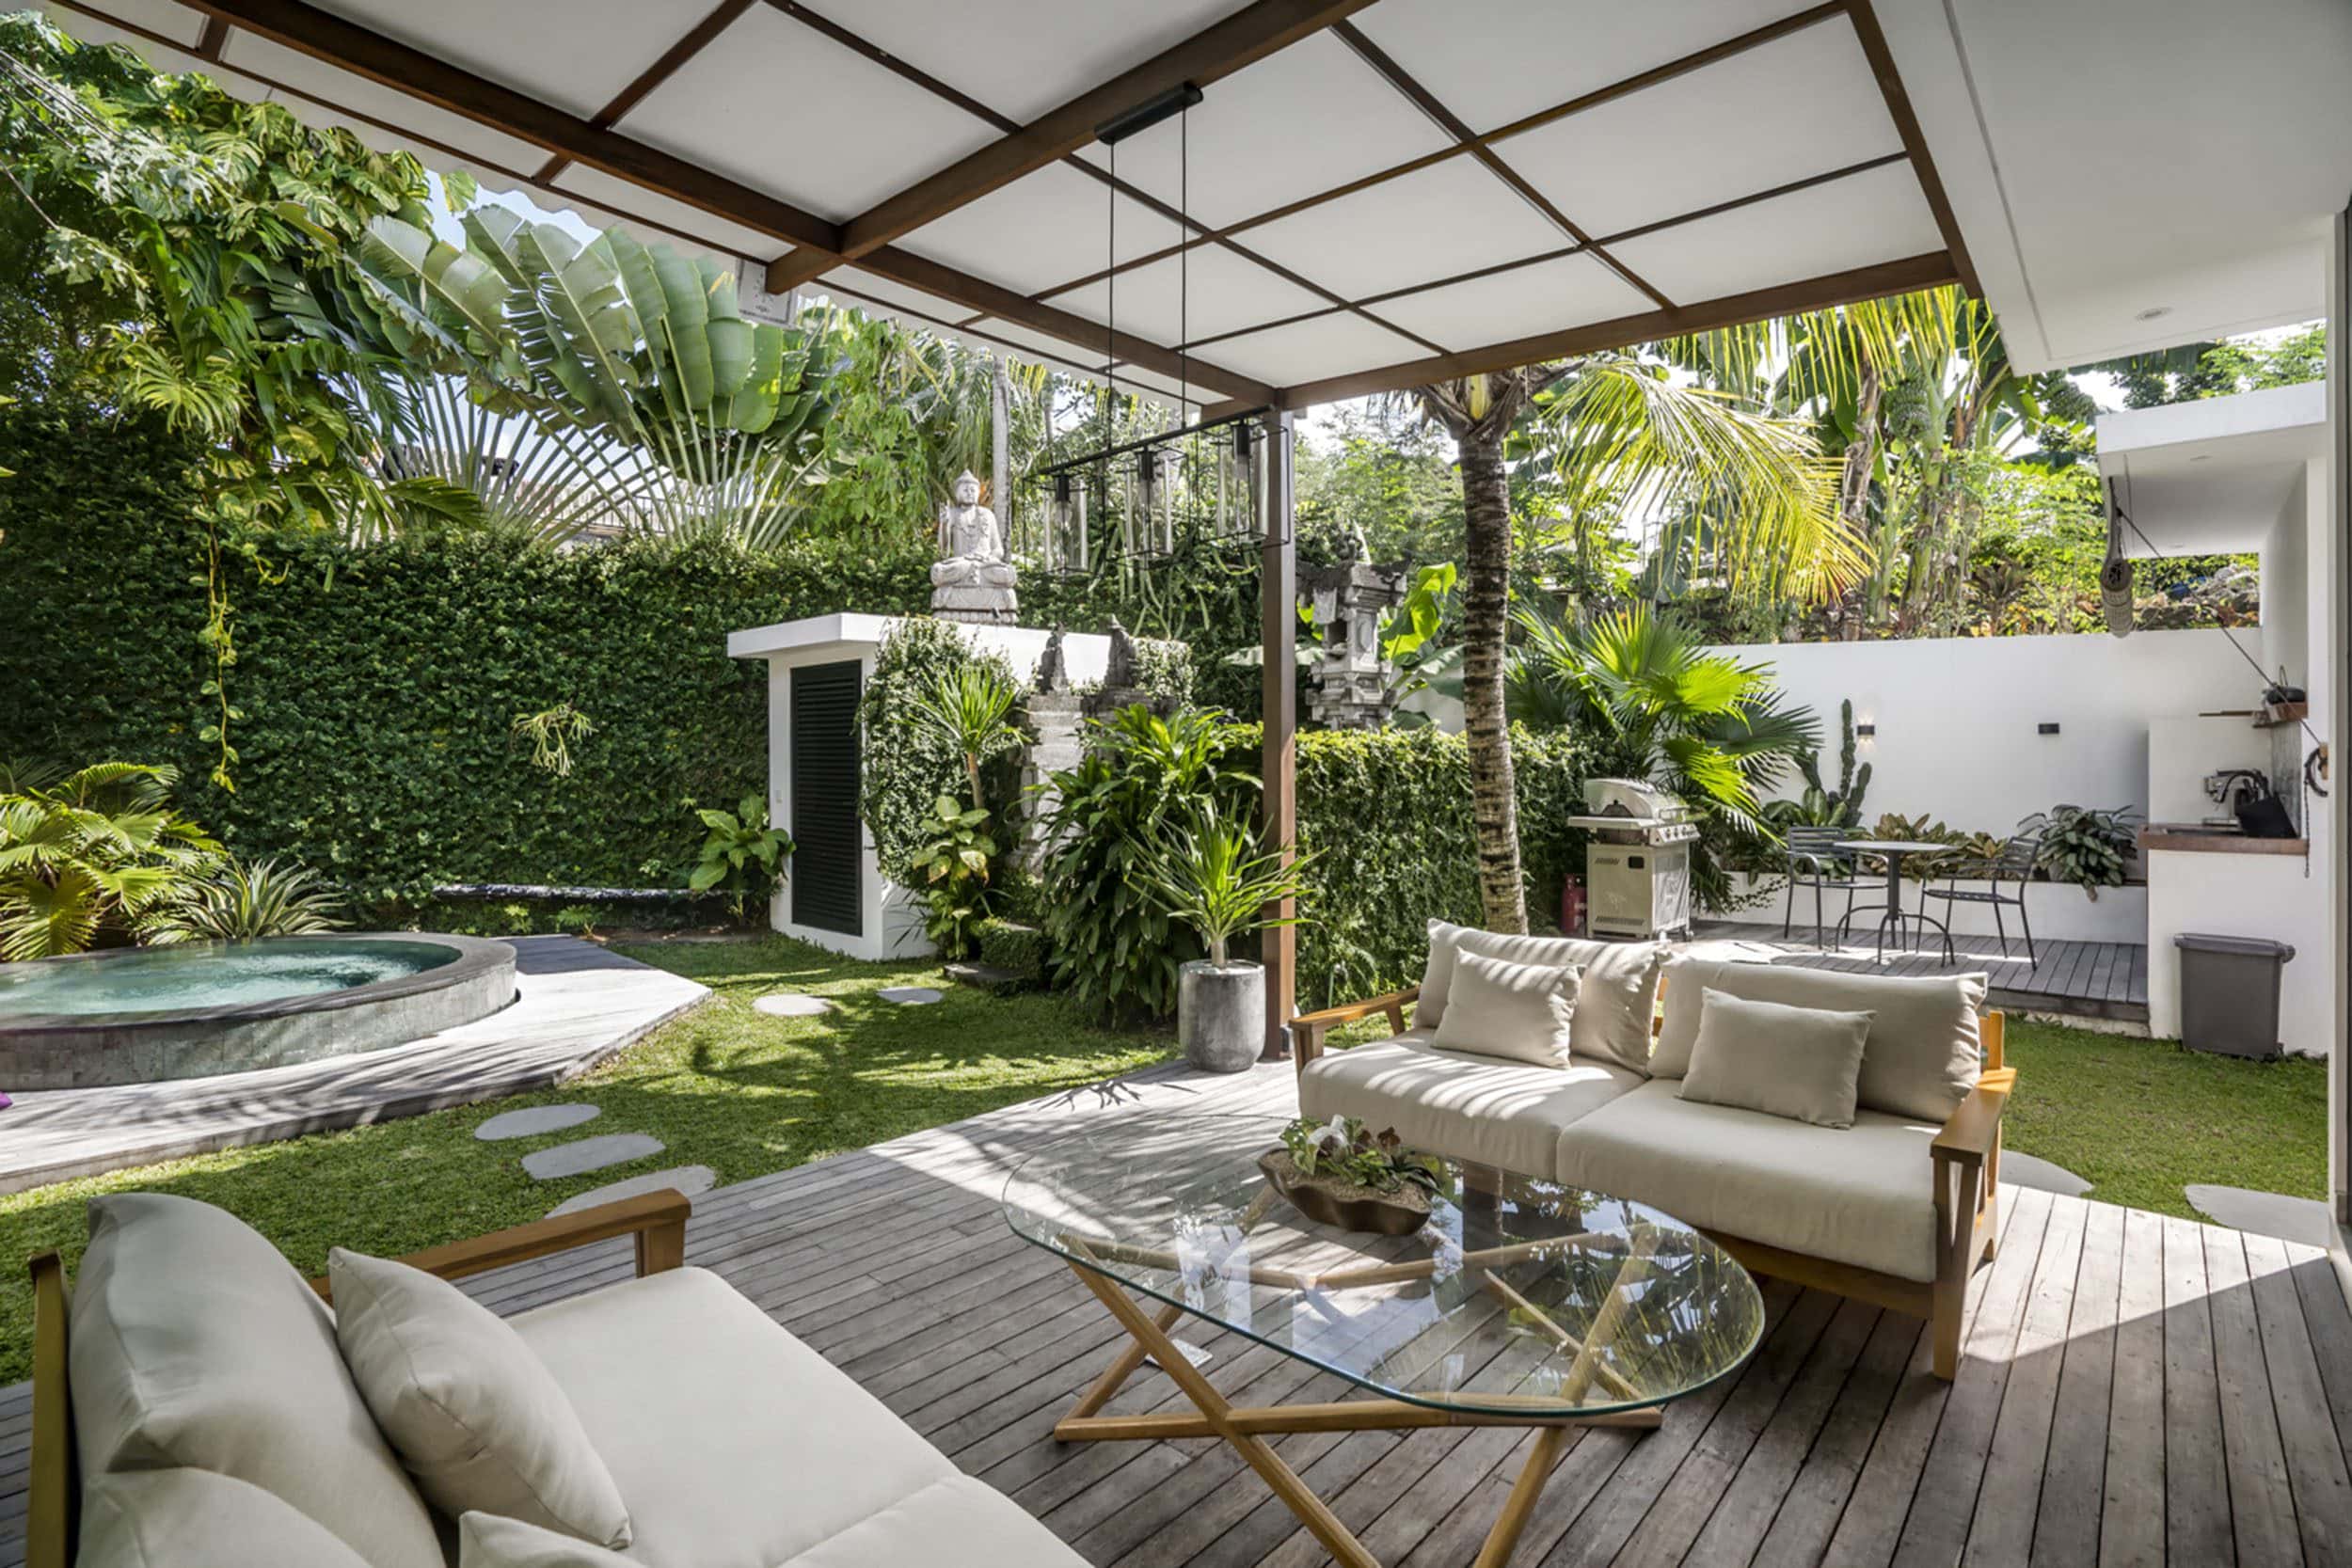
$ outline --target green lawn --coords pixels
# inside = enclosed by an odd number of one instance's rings
[[[947,984],[937,1006],[897,1007],[873,994],[886,985],[937,983],[931,964],[863,965],[776,938],[743,943],[647,945],[621,950],[712,986],[715,997],[588,1077],[559,1089],[365,1128],[111,1174],[0,1198],[0,1385],[24,1377],[29,1362],[29,1292],[12,1261],[49,1247],[78,1252],[87,1196],[136,1187],[180,1193],[230,1208],[268,1235],[306,1272],[322,1272],[330,1243],[391,1255],[536,1218],[564,1197],[632,1174],[675,1164],[707,1164],[734,1182],[1142,1067],[1167,1054],[1166,1037],[1090,1029],[1050,995],[995,998]],[[2183,1184],[2206,1180],[2318,1198],[2325,1185],[2325,1064],[2306,1060],[2265,1065],[2186,1053],[2172,1044],[2014,1022],[2007,1045],[2021,1082],[2007,1120],[2009,1147],[2049,1159],[2092,1180],[2095,1198],[2188,1216]],[[519,1169],[520,1154],[589,1132],[650,1132],[668,1146],[661,1155],[567,1180],[535,1183]],[[496,1145],[470,1136],[486,1117],[521,1105],[593,1101],[604,1114],[588,1127]],[[774,1020],[752,1010],[755,996],[783,990],[812,991],[836,1003],[828,1018]]]
[[[1167,1037],[1088,1028],[1058,999],[1039,993],[1000,999],[939,980],[936,963],[862,964],[777,937],[750,942],[631,946],[619,950],[710,985],[715,997],[590,1075],[556,1089],[359,1129],[123,1171],[0,1198],[0,1386],[24,1377],[29,1368],[29,1291],[18,1260],[49,1247],[78,1255],[87,1196],[125,1189],[157,1189],[229,1208],[269,1236],[306,1272],[322,1272],[330,1243],[392,1255],[533,1219],[576,1193],[641,1172],[695,1163],[714,1167],[722,1183],[738,1181],[1140,1068],[1168,1054]],[[662,1154],[578,1178],[537,1183],[520,1170],[521,1154],[588,1133],[649,1132],[668,1146]],[[512,1142],[480,1143],[470,1134],[487,1117],[523,1105],[594,1102],[604,1114],[585,1127]],[[751,1008],[757,995],[788,989],[828,997],[836,1011],[818,1019],[770,1018]],[[901,1007],[877,998],[882,987],[931,984],[946,993],[937,1006]]]

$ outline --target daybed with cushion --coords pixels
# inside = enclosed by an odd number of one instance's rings
[[[929,1562],[1007,1568],[1082,1562],[1009,1498],[972,1480],[862,1389],[710,1272],[682,1266],[687,1199],[665,1191],[390,1261],[336,1252],[329,1279],[307,1283],[265,1240],[222,1210],[162,1194],[124,1194],[92,1201],[90,1243],[70,1293],[55,1253],[33,1260],[37,1336],[27,1568],[844,1568]],[[501,1321],[443,1281],[624,1235],[636,1238],[638,1277]]]
[[[1670,955],[1661,945],[1501,935],[1432,922],[1432,952],[1422,988],[1294,1020],[1300,1113],[1320,1119],[1342,1114],[1396,1132],[1408,1146],[1652,1205],[1707,1232],[1753,1270],[1918,1316],[1931,1323],[1935,1374],[1954,1375],[1967,1280],[1994,1248],[2001,1115],[2015,1074],[2002,1065],[2002,1015],[1983,1010],[1985,975],[1885,977]],[[1544,967],[1575,969],[1574,1002],[1555,1042],[1518,1001],[1496,1004],[1496,987],[1527,989]],[[1394,1037],[1338,1052],[1324,1049],[1332,1027],[1385,1013]],[[1470,962],[1488,1024],[1445,1022]]]

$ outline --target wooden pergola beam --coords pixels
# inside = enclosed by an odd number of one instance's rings
[[[1282,404],[1295,409],[1491,372],[1501,372],[1576,355],[1606,352],[1657,340],[1959,282],[1958,266],[1947,252],[1937,251],[1690,305],[1623,317],[1285,388]],[[1225,405],[1211,405],[1203,417],[1216,417]]]
[[[1982,298],[1981,287],[1960,226],[1887,43],[1868,0],[1847,0],[1848,14],[1871,71],[1951,259],[1957,279],[1969,295]]]
[[[895,195],[843,226],[841,243],[829,248],[852,261],[1086,146],[1095,140],[1097,127],[1169,89],[1187,84],[1203,87],[1366,8],[1373,0],[1257,0],[1249,5],[1125,72],[1064,103],[1037,119]]]
[[[299,0],[190,0],[197,9],[241,29],[544,149],[548,152],[795,245],[836,247],[840,241],[840,227],[792,204],[580,118]]]

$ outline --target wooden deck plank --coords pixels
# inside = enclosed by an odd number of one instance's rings
[[[2010,957],[2003,957],[1996,938],[1968,934],[1954,938],[1955,962],[1945,964],[1939,941],[1916,952],[1890,953],[1884,964],[1875,961],[1868,930],[1851,934],[1843,949],[1818,951],[1807,927],[1784,939],[1776,927],[1717,920],[1701,923],[1695,935],[1705,940],[1733,940],[1774,949],[1777,962],[1840,973],[1931,975],[1979,970],[1987,973],[1998,1005],[2020,1010],[2042,1010],[2145,1021],[2145,946],[2134,943],[2039,941],[2036,964],[2026,963],[2019,932],[2010,932]]]
[[[2324,1257],[2274,1241],[2021,1189],[2004,1210],[2004,1246],[1972,1285],[1961,1381],[1947,1387],[1927,1376],[1928,1338],[1918,1322],[1768,1280],[1764,1347],[1740,1375],[1669,1408],[1657,1433],[1581,1433],[1557,1463],[1514,1564],[1851,1565],[1935,1561],[2131,1564],[2352,1560],[2352,1317]],[[1123,1338],[1058,1260],[1012,1235],[996,1210],[1005,1170],[1044,1141],[1117,1117],[1134,1142],[1178,1136],[1170,1114],[1284,1114],[1295,1101],[1288,1068],[1215,1080],[1158,1069],[1101,1097],[1057,1097],[715,1191],[696,1202],[688,1261],[713,1268],[944,1448],[960,1466],[997,1486],[1104,1568],[1301,1568],[1323,1560],[1295,1520],[1220,1442],[1057,1444],[1051,1429]],[[1413,1433],[1299,1433],[1275,1445],[1391,1568],[1460,1568],[1474,1556],[1531,1445],[1513,1428],[1465,1428]],[[1228,1395],[1256,1402],[1347,1398],[1346,1383],[1232,1332],[1196,1323],[1178,1328]],[[468,1288],[510,1313],[628,1275],[628,1248],[614,1244],[482,1276]],[[0,1568],[22,1560],[27,1390],[0,1388]],[[1171,1380],[1147,1367],[1112,1402],[1120,1413],[1185,1409]],[[2082,959],[2087,990],[2129,990],[2133,948],[2106,945]],[[1899,968],[1938,973],[1935,956],[1904,955]]]
[[[2184,1563],[2227,1563],[2234,1559],[2227,1469],[2221,1433],[2220,1399],[2201,1225],[2169,1216],[2164,1221],[2164,1424],[2166,1458],[2166,1546],[2172,1560]]]
[[[2068,1340],[2089,1206],[2069,1204],[2053,1206],[2010,1364],[1962,1560],[1978,1568],[2028,1561],[2033,1544],[2038,1502]],[[1937,1481],[1957,1487],[1958,1480],[1938,1471]]]
[[[2124,1234],[2125,1211],[2108,1205],[2087,1205],[2081,1248],[2034,1525],[2030,1560],[2036,1568],[2074,1568],[2097,1561]]]
[[[2320,1562],[2352,1561],[2352,1475],[2328,1409],[2306,1317],[2289,1270],[2293,1267],[2286,1245],[2275,1238],[2248,1234],[2243,1239],[2304,1558]],[[2331,1271],[2332,1265],[2322,1259],[2317,1267]]]

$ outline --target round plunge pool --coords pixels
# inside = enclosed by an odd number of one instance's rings
[[[515,953],[506,943],[439,933],[351,933],[113,950],[0,966],[0,1085],[12,1091],[66,1089],[210,1076],[386,1049],[490,1015],[514,1000]]]

